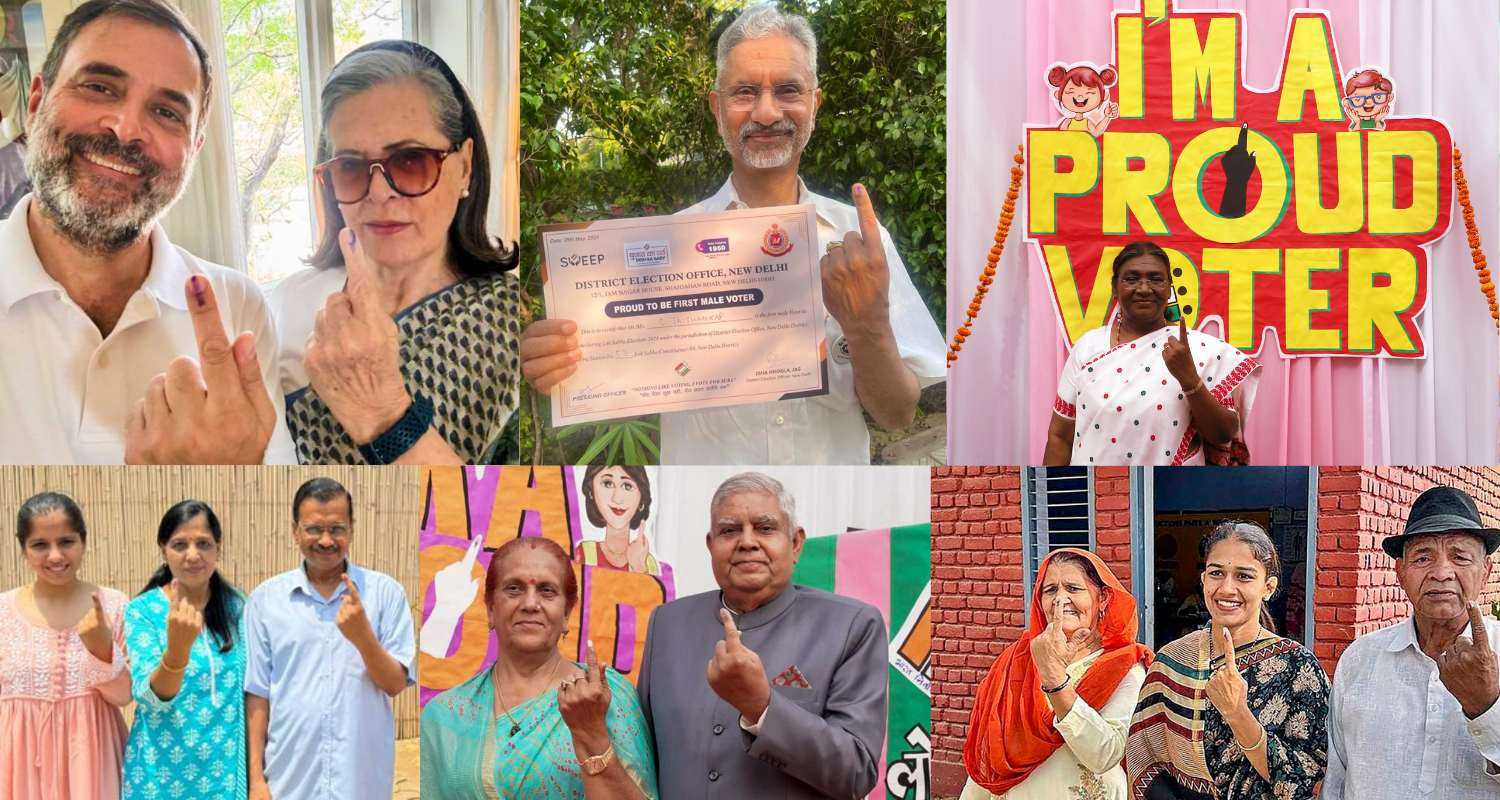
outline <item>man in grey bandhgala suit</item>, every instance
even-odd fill
[[[745,473],[726,480],[713,495],[706,540],[719,590],[678,599],[657,609],[651,617],[638,685],[642,707],[654,735],[661,800],[705,800],[737,798],[860,798],[876,785],[886,725],[888,658],[887,630],[878,611],[864,602],[789,583],[806,534],[794,523],[794,503],[778,481],[757,473]]]

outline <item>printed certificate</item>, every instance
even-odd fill
[[[648,217],[540,227],[546,317],[576,321],[582,359],[575,374],[551,390],[552,424],[561,425],[652,413],[763,402],[827,393],[826,352],[816,219],[811,204],[702,214]]]

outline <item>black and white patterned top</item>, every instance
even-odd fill
[[[502,460],[501,437],[518,404],[520,375],[518,343],[522,299],[514,270],[497,275],[460,281],[421,300],[398,313],[395,318],[399,334],[403,376],[409,393],[426,397],[434,405],[434,427],[466,463],[487,464]],[[312,322],[325,297],[343,286],[343,269],[329,269],[309,277],[305,271],[289,278],[274,290],[272,306],[279,311],[295,300],[301,313],[276,315],[282,344],[280,363],[288,424],[301,464],[365,464],[356,446],[310,386],[300,360]]]

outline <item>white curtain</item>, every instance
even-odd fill
[[[519,0],[485,0],[483,34],[479,41],[478,60],[482,70],[470,80],[477,91],[475,99],[481,121],[487,133],[492,176],[491,194],[488,212],[488,229],[504,241],[515,241],[519,235],[519,178],[518,169],[519,135]]]
[[[462,80],[470,93],[486,135],[491,171],[491,194],[488,210],[487,228],[491,235],[512,242],[519,236],[518,122],[519,114],[519,0],[418,0],[415,39],[438,53]]]
[[[210,67],[215,80],[204,132],[205,140],[196,160],[193,175],[184,192],[162,221],[171,241],[198,257],[240,270],[245,269],[246,249],[240,224],[238,183],[235,168],[231,115],[226,77],[227,69],[218,0],[175,0],[198,32],[209,53]]]

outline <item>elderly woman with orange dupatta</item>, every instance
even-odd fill
[[[1121,764],[1130,721],[1153,652],[1137,641],[1136,602],[1099,557],[1087,551],[1068,548],[1054,551],[1040,564],[1026,632],[999,656],[979,688],[971,718],[964,756],[969,779],[960,800],[1059,800],[1123,800],[1128,797],[1126,777]]]

